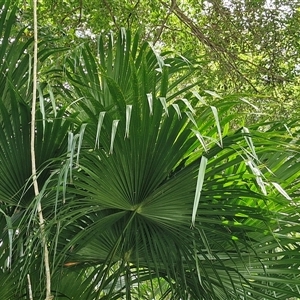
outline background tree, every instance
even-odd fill
[[[253,0],[244,2],[240,1],[203,1],[167,2],[158,0],[146,1],[95,1],[60,1],[44,0],[40,6],[40,24],[45,35],[59,38],[59,44],[74,47],[86,39],[94,39],[97,34],[101,33],[116,32],[122,27],[129,28],[133,31],[141,30],[144,39],[151,42],[159,49],[185,54],[189,53],[199,64],[199,75],[202,79],[202,89],[214,90],[222,94],[243,93],[256,99],[255,104],[270,119],[274,118],[289,117],[298,110],[299,84],[299,39],[298,35],[299,9],[297,1],[261,1]],[[22,11],[24,11],[22,19],[23,24],[30,24],[31,20],[25,17],[30,6],[23,3]],[[258,118],[248,118],[247,122],[256,122]]]

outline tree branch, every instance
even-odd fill
[[[115,25],[118,30],[119,28],[119,26],[117,25],[115,16],[110,6],[107,2],[106,0],[102,0],[104,4],[104,5],[107,9],[108,10],[113,22]]]
[[[172,14],[174,6],[176,5],[176,2],[173,0],[172,1],[172,3],[170,8],[169,9],[169,13],[168,11],[167,15],[163,21],[163,22],[160,27],[158,31],[158,33],[154,41],[153,40],[153,45],[155,45],[159,40],[165,27],[166,27],[166,23],[170,15]]]
[[[233,56],[232,58],[232,53],[230,53],[225,49],[221,46],[215,43],[208,37],[203,33],[197,24],[192,20],[181,10],[177,4],[176,0],[172,0],[171,6],[162,1],[160,1],[162,5],[172,10],[172,11],[182,23],[186,25],[190,29],[192,34],[203,44],[215,52],[220,58],[224,62],[225,62],[230,70],[233,70],[246,82],[257,92],[259,91],[256,88],[248,79],[245,75],[241,73],[241,72],[236,65]]]

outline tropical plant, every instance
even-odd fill
[[[7,88],[1,95],[0,170],[1,182],[0,219],[1,229],[0,276],[2,299],[27,299],[30,288],[33,292],[32,299],[43,299],[45,287],[42,248],[36,210],[38,201],[42,202],[51,263],[52,294],[57,299],[286,299],[299,296],[299,210],[297,205],[299,182],[297,124],[261,124],[251,128],[237,128],[232,108],[240,104],[240,99],[232,96],[223,98],[211,91],[202,91],[194,77],[194,67],[186,58],[174,56],[170,53],[159,54],[147,43],[140,43],[139,36],[121,29],[118,39],[99,37],[96,57],[86,44],[67,54],[60,72],[56,69],[50,83],[58,82],[51,87],[40,83],[39,93],[40,105],[37,111],[36,140],[38,178],[41,194],[34,198],[31,184],[30,151],[30,103],[20,91],[24,85]],[[30,82],[30,63],[24,65],[25,82]],[[11,44],[1,44],[1,51],[6,54]]]

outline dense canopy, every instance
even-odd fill
[[[157,0],[145,1],[141,0],[131,1],[102,0],[98,1],[64,1],[42,0],[39,5],[39,15],[40,35],[58,38],[57,44],[69,47],[74,47],[86,40],[92,40],[96,41],[99,34],[116,33],[123,27],[133,31],[141,30],[142,39],[152,43],[156,49],[167,51],[173,51],[178,54],[186,55],[194,60],[198,67],[197,77],[202,79],[201,87],[224,94],[243,93],[255,100],[255,104],[270,118],[278,119],[284,117],[297,116],[298,102],[300,93],[299,88],[300,57],[299,50],[299,33],[300,12],[298,0],[249,0],[245,1],[235,0],[211,0],[167,1]],[[31,6],[23,1],[20,7],[22,14],[21,25],[28,24],[30,33],[31,24]]]

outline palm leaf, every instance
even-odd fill
[[[259,170],[260,160],[270,153],[283,151],[277,144],[278,131],[270,130],[263,135],[255,128],[246,131],[228,132],[225,138],[220,131],[235,117],[228,115],[229,108],[237,101],[217,102],[214,107],[197,104],[198,98],[196,93],[187,93],[188,87],[180,95],[178,86],[172,84],[172,75],[179,86],[187,77],[187,72],[183,80],[178,80],[178,76],[187,70],[176,60],[164,60],[145,45],[130,53],[130,37],[121,32],[116,46],[116,55],[112,53],[114,45],[110,39],[106,54],[104,41],[100,40],[100,65],[92,58],[90,49],[81,49],[80,56],[75,56],[76,66],[71,61],[69,77],[75,85],[73,92],[80,99],[76,104],[86,112],[79,117],[87,124],[76,170],[73,174],[73,186],[69,191],[78,196],[61,213],[60,218],[64,219],[66,214],[72,219],[72,239],[69,245],[62,245],[62,251],[71,265],[73,261],[84,269],[84,264],[93,265],[98,271],[94,283],[90,283],[88,298],[105,297],[105,281],[115,282],[123,276],[135,276],[138,281],[164,279],[170,284],[170,292],[175,298],[212,299],[281,299],[299,296],[297,288],[298,268],[296,261],[299,254],[297,240],[287,232],[298,231],[297,221],[288,223],[286,211],[290,211],[290,203],[279,190],[270,187],[271,174],[267,169]],[[201,196],[197,205],[194,228],[190,228],[200,160],[204,153],[208,160],[202,183]],[[127,299],[131,297],[130,279],[124,286]],[[84,72],[89,81],[81,87],[79,79]],[[58,238],[68,235],[69,226],[67,225]],[[281,137],[281,144],[288,148],[289,140]],[[109,271],[119,262],[118,272]],[[112,297],[114,291],[111,287],[108,297]],[[284,265],[289,271],[280,272]]]

